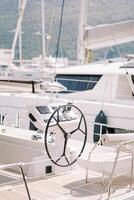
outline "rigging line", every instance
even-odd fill
[[[115,41],[116,46],[117,50],[118,53],[120,57],[124,67],[126,68],[124,68],[125,70],[127,79],[130,86],[130,88],[133,94],[134,90],[134,85],[133,87],[131,76],[130,77],[129,72],[126,65],[125,64],[124,60],[121,53],[119,45],[117,42],[116,38],[112,30],[113,29],[110,30]]]
[[[111,27],[110,30],[110,31],[115,42],[115,45],[120,58],[121,58],[121,60],[124,66],[124,64],[125,64],[120,50],[119,44],[117,42],[116,37]]]
[[[121,53],[119,45],[116,39],[116,37],[113,31],[112,32],[112,28],[111,27],[110,31],[112,35],[115,42],[115,45],[120,58],[121,58],[121,60],[123,65],[124,67],[125,66],[125,67],[126,75],[129,74],[126,66],[125,65],[125,64],[124,60]]]
[[[55,67],[56,67],[58,55],[59,53],[59,47],[61,35],[62,26],[63,18],[64,10],[65,0],[62,1],[61,14],[60,22],[59,31],[58,38],[56,52],[56,56]]]
[[[112,29],[112,28],[109,27],[109,29],[112,35],[113,39],[115,42],[115,46],[118,54],[121,59],[121,60],[124,66],[124,64],[125,64],[123,59],[122,56],[119,45],[117,42],[116,36],[115,35]],[[110,15],[108,16],[107,16],[109,20],[111,19]]]
[[[121,53],[120,48],[115,35],[112,29],[113,28],[109,28],[113,38],[114,39],[116,48],[120,58],[121,58],[121,60],[123,65],[123,67],[124,65],[125,67],[126,75],[129,83],[130,85],[130,80],[129,73],[126,66],[125,65],[124,59],[123,58]],[[105,87],[103,97],[101,108],[101,110],[104,104],[105,95],[105,91],[107,87],[106,85]],[[112,87],[110,90],[111,96],[112,98]],[[133,93],[132,87],[131,89]],[[130,86],[131,87],[131,84]]]
[[[125,65],[126,74],[127,76],[128,72],[128,71],[126,67],[123,59],[122,56],[120,49],[115,36],[114,33],[110,27],[110,31],[115,42],[115,45],[117,49],[117,51],[120,57],[123,64],[124,67]],[[102,110],[103,105],[104,107],[104,102],[105,98],[106,90],[108,91],[108,86],[106,83],[104,90],[104,92],[102,102],[100,109]],[[111,100],[112,98],[112,87],[111,84],[109,89],[110,89]]]
[[[131,75],[130,75],[126,65],[125,64],[124,60],[121,53],[119,45],[117,42],[116,37],[113,31],[112,30],[112,29],[109,30],[111,31],[114,41],[115,41],[115,45],[118,53],[121,59],[123,66],[125,66],[126,77],[130,86],[130,88],[132,92],[133,94],[134,92],[134,87],[132,81]]]

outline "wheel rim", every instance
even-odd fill
[[[86,143],[87,137],[87,127],[86,120],[83,114],[80,109],[72,104],[70,105],[65,105],[61,106],[56,110],[53,113],[49,119],[46,127],[44,141],[46,151],[48,156],[53,163],[58,166],[63,167],[67,167],[73,165],[81,155],[84,149]],[[64,141],[63,144],[63,150],[61,154],[55,159],[54,159],[49,150],[48,134],[49,134],[51,128],[53,128],[53,127],[60,131],[62,136],[63,136]],[[71,130],[67,131],[63,126],[63,122],[65,121],[61,121],[60,116],[61,111],[66,110],[66,109],[68,106],[72,109],[70,110],[74,109],[79,115],[79,117],[77,121],[77,127],[70,131]],[[67,146],[71,137],[75,134],[80,134],[80,132],[83,136],[83,140],[81,145],[80,150],[76,156],[70,162],[69,156],[67,154]],[[63,160],[63,158],[65,162],[64,164],[62,163],[61,165],[60,161]],[[73,120],[69,120],[66,122],[73,122]],[[56,122],[54,123],[51,122]],[[60,140],[59,143],[60,145]],[[56,134],[58,134],[57,132]]]

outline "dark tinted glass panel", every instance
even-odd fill
[[[37,129],[32,122],[30,122],[29,129],[30,130],[38,131],[37,130]]]
[[[4,69],[8,67],[8,65],[1,65],[0,67]]]
[[[99,80],[102,76],[103,75],[56,75],[56,80],[67,88],[68,91],[66,92],[71,92],[80,91],[89,90],[93,89]]]
[[[36,107],[38,111],[42,114],[50,114],[50,111],[48,107],[46,106],[40,106]]]
[[[132,81],[134,85],[134,75],[131,76],[132,80]]]
[[[37,121],[35,117],[34,117],[30,112],[29,117],[33,122],[36,122]]]
[[[0,123],[3,123],[5,118],[5,115],[0,115]]]
[[[111,134],[118,134],[122,133],[120,134],[125,133],[123,134],[127,133],[125,134],[129,133],[133,133],[133,130],[129,130],[116,128],[111,127],[113,128],[110,127],[107,127],[108,133]]]

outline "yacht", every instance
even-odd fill
[[[53,114],[44,120],[44,116],[42,115],[42,122],[30,114],[35,123],[42,124],[41,126],[44,134],[39,132],[35,134],[35,132],[14,127],[10,127],[5,125],[1,125],[0,132],[0,146],[1,150],[0,161],[0,181],[1,185],[0,194],[0,199],[30,199],[53,199],[74,200],[79,198],[83,200],[86,199],[91,199],[95,200],[100,199],[112,199],[117,200],[121,199],[128,200],[133,197],[133,162],[133,149],[134,141],[128,138],[127,142],[121,142],[117,147],[113,146],[112,147],[99,145],[99,143],[93,144],[87,142],[87,138],[88,134],[86,120],[80,109],[73,105],[62,105],[54,107],[54,104],[51,109],[54,109]],[[49,112],[51,107],[44,108],[38,107],[35,111],[37,117],[37,110],[41,114]],[[74,138],[78,135],[81,135],[81,140],[79,141]]]
[[[91,26],[87,24],[87,15],[88,1],[87,0],[81,1],[79,33],[78,38],[78,65],[74,66],[70,66],[66,68],[56,69],[56,74],[55,79],[67,88],[67,91],[60,93],[58,96],[68,98],[74,100],[81,101],[81,100],[85,101],[85,108],[83,112],[90,117],[88,117],[88,121],[95,121],[100,112],[103,111],[103,113],[107,118],[107,123],[113,125],[114,129],[109,130],[113,132],[120,131],[116,129],[130,129],[132,132],[134,128],[133,123],[133,115],[134,103],[133,99],[134,89],[134,58],[133,54],[125,55],[124,56],[119,52],[120,55],[119,58],[109,59],[104,59],[97,62],[93,62],[89,61],[89,56],[91,59],[91,55],[95,49],[96,50],[103,48],[109,48],[115,45],[122,44],[128,42],[132,42],[134,39],[133,35],[134,27],[134,22],[133,20],[121,22],[117,22],[112,24],[104,24],[95,26]]]
[[[111,199],[116,200],[128,200],[134,198],[133,187],[133,170],[134,148],[133,133],[127,134],[115,134],[114,140],[118,145],[113,144],[113,139],[106,134],[102,135],[103,126],[115,131],[115,128],[128,130],[132,131],[134,115],[133,108],[133,61],[120,60],[108,60],[104,62],[89,65],[85,65],[81,74],[81,66],[66,68],[66,73],[73,83],[70,89],[66,83],[68,89],[65,94],[56,92],[52,93],[35,93],[1,92],[0,108],[1,112],[0,117],[0,146],[1,150],[0,159],[0,200],[9,199],[13,200],[30,199],[28,200],[37,199],[72,200],[79,199],[84,200],[88,199],[97,200]],[[103,121],[99,124],[100,128],[99,141],[93,145],[92,138],[94,124],[96,117],[101,110],[107,118],[107,124]],[[62,78],[66,82],[66,77],[62,77],[62,71],[57,73],[57,78]],[[86,78],[80,82],[80,75]],[[110,142],[113,146],[104,146]],[[74,83],[80,83],[78,88]],[[87,85],[87,79],[89,80]]]
[[[95,127],[90,125],[95,122],[97,117],[100,113],[101,110],[107,119],[107,123],[109,127],[108,131],[113,133],[126,132],[132,132],[134,129],[133,123],[134,115],[133,96],[134,92],[133,83],[133,55],[127,55],[127,58],[110,59],[89,64],[81,64],[74,66],[61,68],[56,69],[56,82],[53,84],[50,80],[46,83],[34,80],[30,77],[28,82],[34,93],[36,92],[35,86],[38,85],[40,90],[41,88],[45,91],[41,90],[41,94],[18,94],[16,92],[7,94],[1,91],[1,102],[0,106],[3,113],[2,115],[8,116],[8,109],[12,108],[14,119],[16,115],[13,109],[21,113],[24,109],[26,114],[30,112],[26,109],[34,104],[35,108],[40,101],[43,107],[46,105],[46,100],[48,95],[51,103],[51,98],[57,101],[64,98],[69,100],[67,101],[73,103],[82,110],[87,120],[89,132],[92,134]],[[115,34],[114,38],[120,43],[127,42],[133,40],[133,21],[128,21],[120,23],[111,24],[94,27],[87,27],[85,23],[85,14],[84,16],[87,0],[81,2],[81,10],[80,27],[85,27],[79,30],[80,33],[78,49],[80,50],[78,55],[80,56],[79,61],[84,63],[85,53],[86,48],[99,48],[113,45],[115,42],[110,33]],[[53,81],[53,76],[48,76],[52,73],[45,73],[46,78],[50,77]],[[24,119],[26,119],[26,124],[30,124],[27,118],[29,119],[28,115],[25,115]],[[7,117],[6,122],[10,125],[13,123]],[[25,128],[24,123],[20,123],[20,128]],[[21,109],[18,109],[25,103],[25,108]],[[51,88],[55,91],[52,98]],[[83,42],[82,35],[86,35]],[[8,81],[8,90],[11,82]],[[98,38],[98,33],[102,34]],[[25,78],[22,83],[26,83]],[[7,101],[10,97],[12,101]],[[18,99],[20,103],[17,105]],[[25,126],[29,129],[29,125]],[[60,92],[57,92],[57,87]],[[19,114],[20,118],[21,121],[21,114]],[[25,84],[23,88],[24,90]]]

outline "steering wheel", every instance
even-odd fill
[[[67,167],[73,164],[77,161],[78,157],[80,157],[84,149],[86,143],[87,137],[87,127],[86,120],[83,114],[79,108],[71,104],[67,104],[67,105],[60,106],[59,108],[55,110],[49,119],[45,130],[45,136],[44,138],[45,148],[49,158],[56,165],[62,167]],[[51,148],[54,144],[55,146],[54,154],[56,152],[56,148],[58,148],[60,152],[59,151],[59,155],[57,155],[54,159],[53,152],[51,152],[52,148]],[[75,147],[75,150],[77,150],[77,154],[76,152],[75,155],[71,156],[70,149],[69,145],[72,144],[73,148]],[[54,133],[54,137],[58,139],[57,141],[56,139],[49,143],[50,135],[53,135]],[[73,115],[69,115],[69,112],[73,113]],[[56,141],[58,142],[56,145]]]

